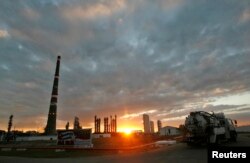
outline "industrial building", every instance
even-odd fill
[[[162,128],[162,123],[159,119],[157,122],[158,133],[160,133],[160,129]]]
[[[145,114],[143,114],[143,123],[144,129],[144,133],[150,133],[150,124],[149,115]]]
[[[94,122],[95,126],[94,129],[94,133],[100,133],[100,128],[101,120],[99,117],[98,119],[96,115],[94,118]]]
[[[175,127],[169,126],[165,126],[164,128],[163,126],[160,130],[160,136],[174,136],[182,134],[181,133],[179,129]]]
[[[74,121],[74,125],[73,129],[76,130],[82,129],[82,126],[80,126],[79,118],[77,117],[75,117]]]
[[[104,117],[104,133],[116,133],[117,131],[117,117],[115,114],[114,119],[111,115],[110,118],[110,122],[108,117]],[[94,118],[95,129],[94,130],[95,135],[96,134],[100,134],[101,132],[100,130],[101,120],[99,117],[98,119],[96,115]]]
[[[150,121],[150,133],[154,133],[155,132],[154,127],[154,122],[152,121]]]

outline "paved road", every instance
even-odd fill
[[[163,163],[167,162],[174,163],[207,163],[207,151],[205,147],[188,147],[186,144],[180,143],[171,146],[167,146],[157,149],[149,151],[144,152],[130,153],[122,153],[115,155],[102,156],[94,157],[70,158],[59,158],[51,159],[45,158],[47,159],[41,158],[38,159],[34,158],[28,158],[8,157],[0,156],[0,162],[3,163],[15,162],[32,163],[48,163],[55,162],[66,163],[70,162],[71,163],[89,162],[100,163],[107,162],[114,163],[112,162],[125,163]],[[230,143],[224,144],[227,146],[250,146],[250,139],[249,135],[240,135],[238,143]]]

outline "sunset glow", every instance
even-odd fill
[[[138,125],[138,127],[134,126],[123,126],[119,128],[118,127],[118,132],[121,132],[127,134],[125,135],[129,135],[135,131],[142,130],[142,127],[141,129]]]
[[[132,130],[127,128],[128,129],[124,129],[123,131],[126,135],[130,135],[132,132]]]

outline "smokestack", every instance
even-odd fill
[[[45,134],[47,135],[51,135],[56,134],[56,122],[57,106],[58,91],[59,77],[60,61],[61,57],[59,56],[58,55],[57,60],[56,69],[54,79],[54,81],[53,85],[51,98],[49,111],[48,116],[47,124],[45,128]]]
[[[114,127],[115,125],[115,132],[117,132],[117,116],[115,114],[115,122]]]
[[[100,127],[101,119],[99,117],[97,120],[97,133],[100,133]]]
[[[104,120],[104,133],[106,133],[110,132],[109,118],[107,117],[105,117]]]
[[[113,125],[112,121],[112,119],[113,121],[112,116],[110,116],[110,130],[108,131],[113,132]]]
[[[104,133],[107,133],[107,118],[105,116],[104,121]]]
[[[98,123],[97,122],[97,118],[95,114],[94,121],[94,126],[95,124],[94,129],[94,133],[97,133],[97,127]]]
[[[12,126],[13,115],[12,114],[9,118],[8,127],[8,132],[6,133],[10,133]]]

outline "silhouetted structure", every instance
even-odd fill
[[[108,121],[109,121],[107,116],[106,118],[105,116],[104,121],[104,133],[108,133],[109,131],[109,126]]]
[[[112,118],[112,116],[110,116],[110,124],[109,122],[109,118],[107,117],[104,118],[104,133],[112,133],[117,132],[117,117],[115,114],[115,118]]]
[[[102,132],[107,133],[113,133],[117,132],[117,117],[116,114],[114,118],[111,117],[113,116],[110,116],[110,122],[108,117],[104,117],[104,131]],[[96,115],[95,114],[94,121],[95,126],[94,129],[95,127],[94,133],[101,133],[100,128],[101,123],[101,119],[99,117],[98,119]]]
[[[56,121],[57,107],[58,91],[59,77],[60,61],[61,57],[59,56],[58,55],[57,60],[56,69],[54,78],[54,82],[53,85],[51,98],[49,111],[48,116],[47,124],[45,128],[45,134],[47,135],[51,135],[56,134]]]
[[[150,133],[154,133],[155,132],[154,129],[154,122],[152,121],[150,121]]]
[[[15,140],[15,136],[13,132],[11,131],[13,118],[13,115],[12,115],[9,117],[8,128],[7,134],[5,138],[7,142],[14,140]]]
[[[115,119],[113,121],[113,126],[114,124],[113,128],[114,126],[113,132],[117,132],[117,116],[115,114]]]
[[[116,114],[114,120],[111,115],[110,117],[110,132],[117,132],[117,118]]]
[[[69,130],[69,123],[68,121],[65,127],[66,130]]]
[[[74,122],[74,130],[78,130],[83,128],[80,126],[79,118],[77,117],[75,117]]]
[[[143,114],[143,121],[144,129],[144,133],[150,133],[150,124],[149,115],[145,114]]]
[[[96,115],[95,117],[95,131],[93,132],[98,133],[100,133],[100,128],[101,120],[99,117],[98,119]]]
[[[159,119],[157,122],[158,133],[159,133],[162,127],[162,123]]]
[[[10,133],[12,125],[13,116],[12,114],[9,118],[8,126],[8,130],[7,133]]]

